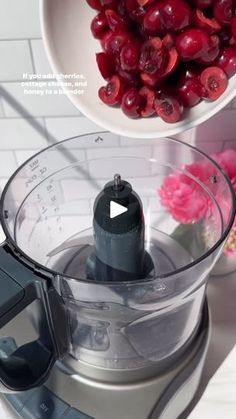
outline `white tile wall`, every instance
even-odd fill
[[[2,86],[8,94],[10,94],[16,101],[20,103],[23,108],[32,116],[57,116],[78,115],[79,111],[75,108],[65,95],[56,95],[54,90],[59,90],[55,87],[50,87],[52,94],[46,94],[46,90],[49,88],[39,86],[35,87],[35,94],[24,94],[24,86],[23,88],[20,81],[16,83],[2,83]],[[3,106],[6,117],[12,117],[19,116],[19,111],[10,103],[3,97]],[[42,89],[43,95],[39,94]]]
[[[40,38],[39,40],[32,40],[31,43],[35,68],[35,71],[40,74],[48,74],[52,73],[52,70],[49,64],[44,47],[43,42]]]
[[[80,117],[58,118],[46,118],[45,121],[48,132],[55,138],[59,141],[68,138],[92,132],[103,131],[103,129],[91,121],[86,118],[87,117]]]
[[[0,39],[12,39],[35,38],[40,38],[41,36],[39,17],[38,9],[39,5],[37,0],[0,0]]]
[[[15,151],[15,155],[18,167],[19,166],[22,164],[31,157],[39,151],[41,150],[37,149],[33,150],[27,149],[29,150],[19,150]]]
[[[17,164],[13,151],[0,151],[0,177],[5,177],[3,178],[10,177],[17,167]]]
[[[46,131],[43,119],[35,118],[34,121],[41,127],[43,132],[40,133],[30,125],[30,120],[21,118],[13,118],[9,119],[5,118],[6,119],[0,119],[0,149],[11,149],[15,150],[28,149],[38,149],[43,148],[47,146]]]
[[[29,42],[25,40],[26,41],[15,41],[0,41],[0,55],[1,59],[0,72],[0,80],[6,81],[17,80],[21,79],[23,72],[33,73],[33,67],[30,53]]]

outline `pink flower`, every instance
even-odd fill
[[[231,180],[232,182],[233,178],[235,183],[236,175],[236,150],[232,149],[228,149],[222,152],[218,153],[217,153],[211,157],[223,168],[223,169]]]
[[[165,178],[164,182],[159,192],[161,202],[169,211],[175,220],[185,224],[197,222],[200,219],[205,215],[212,203],[208,195],[197,182],[196,179],[199,179],[202,183],[207,184],[210,182],[210,178],[216,174],[215,168],[211,165],[201,162],[188,165],[182,167],[182,171],[173,173]]]
[[[194,223],[198,221],[205,216],[214,219],[216,223],[219,221],[216,215],[216,208],[212,200],[199,183],[199,181],[211,190],[211,192],[215,197],[221,208],[221,212],[226,222],[230,213],[229,202],[225,199],[224,192],[221,188],[221,183],[214,183],[214,179],[217,175],[217,171],[214,166],[206,162],[195,163],[183,166],[181,171],[177,171],[166,177],[159,191],[160,198],[161,202],[171,214],[175,220],[183,224]],[[212,157],[223,169],[230,179],[236,193],[236,150],[229,149],[220,153],[216,153]],[[234,224],[224,249],[225,253],[236,258],[236,217]]]
[[[180,222],[184,224],[196,222],[203,217],[208,208],[208,203],[205,194],[200,193],[200,189],[194,182],[190,183],[188,177],[179,173],[175,173],[177,174],[172,174],[165,178],[164,182],[159,192],[160,196],[161,202],[169,211],[175,220]]]

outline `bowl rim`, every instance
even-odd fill
[[[126,285],[137,285],[152,283],[157,280],[164,279],[170,280],[177,275],[190,271],[194,266],[198,265],[202,262],[224,243],[230,231],[234,221],[236,213],[236,195],[231,182],[224,170],[210,157],[205,153],[193,146],[171,137],[163,138],[163,142],[167,140],[188,148],[199,154],[211,162],[222,175],[231,193],[232,201],[232,207],[231,214],[225,229],[214,245],[202,255],[193,261],[182,267],[170,273],[157,275],[153,278],[149,280],[125,281],[121,283],[113,282],[102,282],[85,280],[81,280],[78,278],[73,278],[68,275],[57,272],[39,263],[24,252],[17,244],[10,234],[5,221],[4,210],[4,203],[6,194],[11,183],[17,175],[31,160],[53,148],[55,148],[68,141],[69,141],[90,135],[95,135],[107,133],[109,131],[97,131],[91,133],[83,134],[65,139],[49,146],[39,151],[28,159],[12,174],[4,188],[0,200],[0,222],[6,238],[5,242],[10,245],[17,257],[21,259],[21,258],[32,267],[32,263],[36,270],[39,267],[43,272],[50,274],[50,276],[54,277],[58,275],[67,279],[68,280],[74,280],[88,284],[104,285],[109,283],[109,286]]]
[[[226,106],[236,95],[236,89],[230,90],[224,99],[220,98],[214,102],[215,104],[214,108],[194,119],[189,121],[186,124],[186,118],[178,122],[178,126],[171,127],[171,123],[166,123],[167,128],[160,131],[153,132],[145,131],[145,133],[141,132],[138,130],[128,129],[124,129],[118,124],[114,117],[114,123],[107,121],[104,113],[104,117],[98,116],[96,112],[90,111],[80,98],[67,91],[66,86],[61,86],[69,99],[73,104],[79,110],[88,118],[100,127],[121,136],[139,139],[151,139],[174,136],[199,125],[211,118]],[[59,64],[53,52],[53,44],[50,35],[49,24],[47,12],[47,6],[51,0],[40,0],[39,6],[40,16],[40,22],[43,41],[49,63],[58,80],[62,80],[59,76],[62,72]],[[236,74],[228,80],[235,78],[236,80]],[[198,106],[197,104],[194,108]]]

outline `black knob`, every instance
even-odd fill
[[[142,203],[138,195],[132,190],[132,186],[127,182],[121,179],[120,175],[114,175],[114,180],[106,184],[104,188],[97,197],[94,204],[94,213],[93,226],[94,232],[95,252],[93,256],[89,258],[87,265],[87,274],[88,278],[100,281],[123,281],[136,280],[144,277],[144,265],[145,253],[144,242],[145,228]]]

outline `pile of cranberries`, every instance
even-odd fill
[[[107,80],[107,85],[100,88],[98,93],[101,100],[106,104],[112,106],[120,106],[125,114],[132,118],[153,116],[157,115],[167,122],[174,123],[181,119],[184,108],[193,107],[203,99],[211,101],[218,99],[227,88],[229,77],[236,73],[236,0],[87,0],[88,5],[99,12],[91,22],[91,30],[94,37],[100,40],[104,52],[97,53],[96,57],[99,70],[104,79]]]

